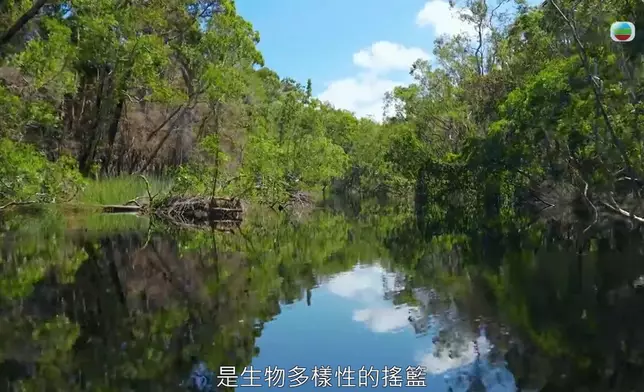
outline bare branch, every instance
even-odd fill
[[[0,48],[8,43],[29,21],[35,17],[48,0],[36,0],[32,7],[15,22],[5,33],[0,36]]]
[[[149,204],[151,207],[154,197],[157,195],[153,196],[152,197],[150,184],[149,182],[145,176],[141,174],[141,175],[138,176],[140,177],[145,181],[147,194],[148,194],[149,202]]]
[[[585,233],[593,226],[597,223],[598,219],[598,211],[596,207],[590,200],[587,195],[588,190],[589,186],[587,182],[584,181],[585,185],[583,195],[584,199],[589,206],[593,209],[594,213],[594,219],[592,223],[587,227],[584,229],[583,233]]]
[[[613,205],[603,201],[601,202],[604,206],[617,213],[625,217],[627,217],[640,223],[644,223],[644,218],[638,216],[634,214],[633,213],[623,209],[619,206],[611,195],[610,197],[613,204]]]

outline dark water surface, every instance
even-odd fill
[[[241,229],[230,234],[149,228],[147,222],[122,216],[73,219],[56,212],[0,218],[0,390],[17,391],[129,391],[232,390],[225,385],[264,390],[285,388],[305,391],[346,388],[447,391],[644,391],[644,340],[643,247],[638,235],[611,231],[581,246],[567,231],[553,224],[478,238],[452,235],[432,236],[419,234],[411,217],[392,208],[384,212],[364,212],[352,217],[322,209],[295,220],[275,214],[250,215]]]

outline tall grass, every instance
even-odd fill
[[[79,192],[76,198],[77,202],[92,204],[122,204],[139,197],[147,201],[147,192],[145,180],[138,176],[123,176],[119,177],[109,178],[98,180],[93,180],[88,183],[83,191]],[[159,193],[163,193],[168,191],[172,185],[172,180],[165,178],[147,177],[150,184],[150,190],[153,196]]]

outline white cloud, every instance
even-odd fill
[[[471,14],[470,12],[461,8],[451,8],[447,1],[439,0],[433,0],[426,3],[416,17],[416,24],[421,27],[430,26],[434,29],[436,35],[456,35],[460,33],[465,33],[469,35],[474,35],[475,31],[474,26],[464,21],[459,18],[459,13],[467,13]]]
[[[359,117],[371,117],[378,121],[382,119],[383,115],[384,97],[386,93],[391,91],[397,86],[408,84],[409,79],[394,80],[389,74],[398,71],[408,71],[413,63],[419,59],[429,59],[430,55],[422,49],[417,47],[407,47],[400,44],[387,41],[378,41],[368,47],[364,48],[353,54],[353,64],[367,71],[353,76],[333,81],[326,88],[318,97],[322,101],[328,102],[336,107],[354,112]]]
[[[353,56],[353,63],[358,66],[371,70],[375,72],[384,73],[396,70],[408,71],[411,65],[418,59],[429,60],[430,56],[423,49],[416,47],[406,47],[400,44],[387,41],[380,41],[374,43],[369,47],[356,52]]]
[[[338,108],[352,111],[359,117],[371,117],[379,122],[383,117],[384,95],[395,87],[408,84],[412,79],[408,77],[396,78],[390,74],[394,72],[408,71],[412,64],[419,59],[430,60],[430,54],[418,47],[407,47],[401,44],[384,40],[372,43],[369,47],[363,48],[353,54],[352,59],[354,65],[363,69],[362,73],[330,82],[325,90],[317,97],[323,101],[328,102]],[[431,0],[425,4],[416,17],[416,25],[423,27],[432,27],[436,35],[455,35],[461,33],[474,35],[475,31],[474,26],[462,20],[458,14],[471,14],[468,10],[462,8],[452,9],[447,1],[439,0]]]
[[[373,74],[360,74],[356,76],[338,80],[331,82],[323,92],[317,97],[321,100],[330,103],[337,108],[348,110],[353,112],[359,117],[372,117],[376,120],[380,120],[383,115],[384,97],[387,92],[391,91],[397,86],[404,85],[404,82],[381,78]]]
[[[376,333],[397,332],[406,327],[409,327],[410,323],[408,319],[410,312],[410,308],[407,306],[402,306],[397,308],[392,307],[369,308],[356,311],[353,316],[353,320],[365,323],[369,328],[372,331]]]

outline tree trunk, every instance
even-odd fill
[[[47,2],[47,0],[36,0],[32,7],[15,22],[5,33],[0,36],[0,49],[8,43],[27,23],[37,15],[40,10]]]
[[[120,121],[122,117],[124,111],[125,103],[125,97],[121,96],[116,106],[114,114],[108,130],[108,148],[105,155],[102,166],[102,171],[106,176],[109,172],[112,159],[112,154],[115,141],[118,134]]]
[[[96,94],[96,101],[92,126],[88,126],[88,132],[92,132],[89,136],[89,142],[85,144],[79,154],[79,170],[84,175],[88,175],[90,171],[95,157],[99,142],[102,137],[101,133],[101,116],[103,95],[107,81],[106,82],[107,75],[101,78],[99,73],[98,79],[98,90]]]

